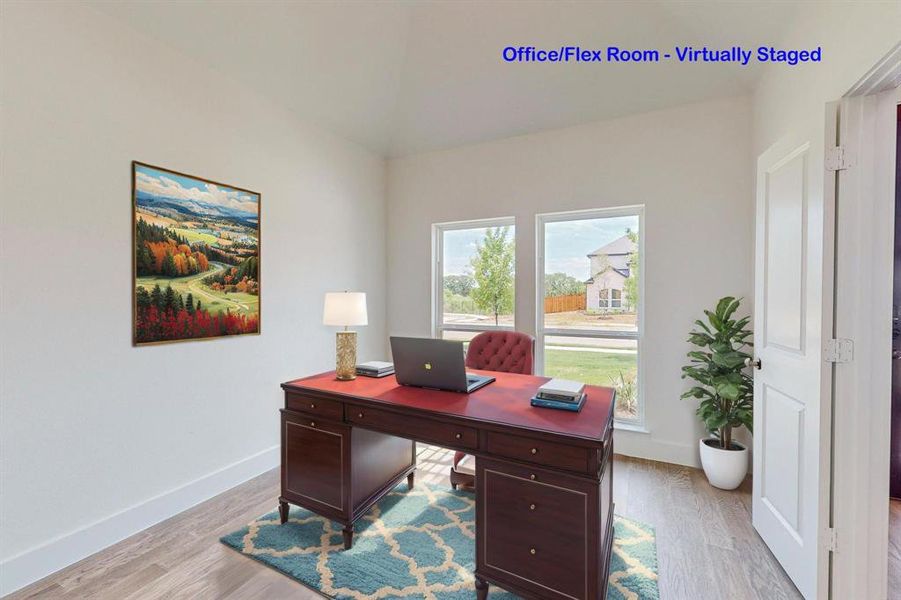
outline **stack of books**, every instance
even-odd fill
[[[555,378],[539,387],[537,395],[530,400],[532,406],[565,410],[576,412],[580,411],[586,399],[584,389],[585,385],[579,382]]]
[[[356,375],[379,378],[394,374],[395,371],[393,363],[380,361],[370,361],[356,365]]]

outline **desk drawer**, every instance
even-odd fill
[[[338,421],[343,420],[343,404],[337,401],[321,399],[294,393],[286,393],[286,409],[293,411],[297,411],[322,418]]]
[[[444,423],[440,423],[430,420],[386,411],[348,406],[347,411],[347,420],[356,425],[406,437],[446,446],[473,449],[478,448],[478,433],[476,429]]]
[[[478,464],[479,515],[480,521],[478,570],[516,584],[540,598],[590,598],[593,584],[591,579],[589,537],[595,519],[590,513],[597,497],[586,483],[575,478],[481,459]]]
[[[347,426],[320,422],[313,417],[282,411],[282,497],[305,506],[343,515],[347,510],[345,499],[346,477],[345,457],[349,451],[348,439],[350,430]]]
[[[483,450],[489,453],[517,460],[553,467],[586,473],[590,471],[590,450],[584,447],[572,446],[530,438],[489,431],[485,432]]]

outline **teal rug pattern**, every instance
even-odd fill
[[[341,600],[360,600],[374,598],[406,598],[428,600],[472,600],[475,596],[473,572],[475,564],[475,500],[471,493],[418,483],[412,492],[403,483],[386,496],[355,524],[354,544],[352,550],[344,551],[341,525],[303,509],[292,507],[287,524],[281,525],[276,511],[264,515],[242,529],[220,538],[224,544],[289,576],[329,597]],[[614,520],[615,537],[608,591],[608,600],[658,600],[656,542],[654,530],[646,525],[617,516]],[[507,600],[518,597],[492,585],[490,599]]]

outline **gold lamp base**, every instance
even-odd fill
[[[355,370],[357,359],[357,333],[354,331],[341,331],[337,332],[336,345],[336,379],[346,381],[357,379]]]

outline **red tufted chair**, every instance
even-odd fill
[[[512,331],[491,331],[478,334],[470,342],[466,356],[465,362],[466,368],[533,375],[534,338],[526,334]],[[456,451],[450,477],[452,486],[455,490],[458,485],[475,486],[474,458],[460,451]]]

